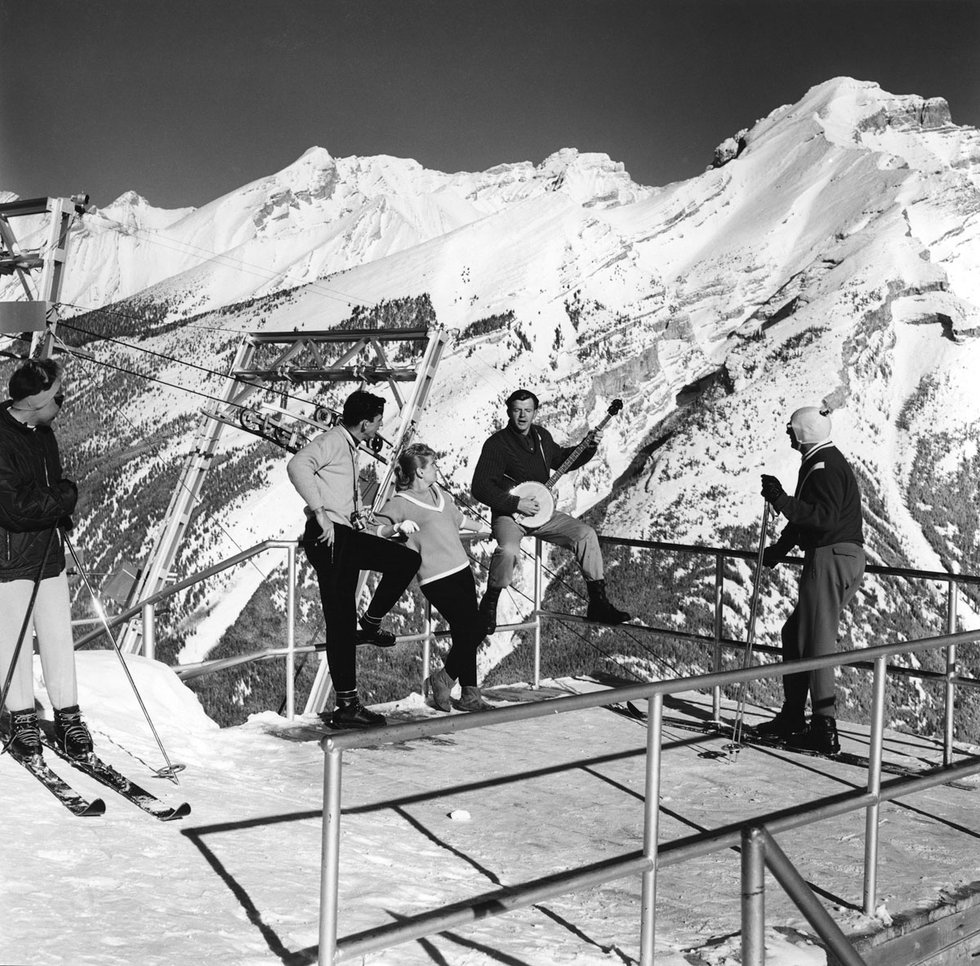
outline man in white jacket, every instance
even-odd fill
[[[326,654],[338,705],[334,713],[321,715],[326,724],[343,729],[385,726],[385,717],[363,707],[357,695],[355,649],[360,644],[394,645],[395,636],[379,628],[383,617],[397,601],[418,570],[421,561],[418,552],[364,531],[358,481],[357,452],[360,443],[374,438],[380,429],[385,401],[381,397],[359,390],[347,397],[340,422],[298,451],[287,464],[288,477],[307,504],[307,523],[301,543],[317,574],[326,625]],[[357,628],[356,599],[357,583],[360,570],[372,570],[383,574],[369,607]]]

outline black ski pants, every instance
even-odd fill
[[[334,543],[332,547],[316,542],[322,531],[312,516],[307,523],[302,542],[306,554],[317,574],[326,627],[326,656],[335,691],[350,691],[356,689],[356,663],[355,656],[357,623],[356,592],[360,570],[376,571],[382,575],[369,608],[371,616],[381,618],[393,607],[416,573],[421,563],[419,554],[406,547],[363,531],[356,531],[349,527],[334,523]]]
[[[458,680],[462,686],[477,686],[477,651],[482,638],[475,583],[471,569],[467,567],[454,573],[421,585],[421,592],[437,610],[449,625],[452,642],[452,646],[444,661],[444,668],[451,677]]]

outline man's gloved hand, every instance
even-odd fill
[[[778,478],[767,474],[762,474],[761,494],[773,507],[781,497],[786,494]]]
[[[419,526],[415,521],[409,520],[405,520],[395,525],[394,530],[395,528],[396,535],[403,538],[419,530]]]
[[[769,546],[764,549],[762,559],[763,566],[771,569],[777,565],[781,559],[781,555],[775,546]]]

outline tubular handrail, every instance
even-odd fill
[[[114,628],[140,614],[145,607],[154,605],[194,584],[202,581],[269,549],[295,547],[300,542],[295,540],[269,539],[255,545],[209,567],[194,573],[176,582],[161,589],[126,608],[118,614],[108,619],[107,623],[109,628]],[[84,636],[73,644],[76,650],[103,635],[105,626]]]
[[[755,560],[758,551],[737,550],[696,545],[675,544],[667,542],[647,541],[630,538],[600,535],[599,539],[600,543],[610,545],[712,556],[721,555],[728,558],[750,560]],[[980,575],[958,574],[945,571],[929,571],[868,564],[864,570],[869,573],[913,579],[933,580],[943,582],[953,581],[957,583],[980,585]],[[781,559],[780,562],[802,567],[804,561],[803,557],[793,556]]]
[[[209,567],[198,571],[136,602],[108,620],[109,628],[116,627],[141,613],[144,607],[158,603],[196,583],[200,582],[267,550],[300,545],[300,540],[270,539],[261,542]],[[725,548],[691,545],[600,535],[600,542],[618,546],[725,557],[724,558],[753,560],[757,552]],[[908,578],[980,585],[980,575],[959,574],[868,565],[865,572]],[[75,643],[76,650],[98,638],[104,631],[100,629],[84,636]],[[803,558],[788,557],[780,562],[802,567]],[[714,641],[711,637],[696,635],[683,635],[706,641]],[[414,635],[401,638],[406,641],[422,639],[425,635]],[[524,622],[521,629],[533,626],[532,622]],[[560,615],[541,612],[543,616],[557,617]],[[659,633],[682,634],[663,629]],[[724,640],[727,646],[741,642]],[[631,630],[645,630],[646,628],[631,626]]]
[[[946,782],[955,777],[980,774],[980,757],[926,771],[920,775],[881,783],[880,774],[887,655],[948,647],[980,640],[980,629],[912,641],[898,642],[784,664],[749,667],[678,679],[633,685],[443,719],[431,719],[362,732],[338,733],[320,741],[325,754],[321,907],[318,960],[322,966],[353,955],[361,955],[435,933],[469,921],[522,908],[549,897],[637,873],[643,877],[640,966],[653,966],[656,869],[738,844],[746,821],[780,832],[861,808],[867,809],[865,860],[865,912],[870,913],[875,901],[878,808],[880,803]],[[645,698],[651,702],[647,722],[647,767],[643,853],[628,854],[428,912],[337,940],[341,770],[343,751],[524,720]],[[659,795],[663,697],[669,694],[782,676],[823,667],[851,665],[869,657],[874,659],[875,691],[868,788],[851,790],[660,845],[658,839]]]
[[[742,966],[765,966],[764,929],[764,899],[765,895],[764,868],[768,867],[776,879],[837,959],[844,966],[866,966],[837,924],[819,902],[811,888],[763,824],[742,829]]]
[[[309,646],[296,649],[294,620],[296,609],[295,555],[299,540],[270,539],[182,579],[135,603],[109,621],[109,627],[115,627],[142,612],[144,649],[147,656],[154,656],[154,604],[269,549],[287,548],[289,579],[287,583],[287,646],[174,668],[179,677],[190,679],[255,661],[265,661],[284,655],[286,662],[286,711],[290,718],[294,715],[295,661],[297,653],[310,653]],[[711,636],[672,629],[630,625],[630,633],[654,633],[660,636],[712,645],[714,670],[721,670],[722,647],[744,649],[746,643],[723,636],[723,603],[724,561],[729,558],[751,560],[755,552],[600,535],[600,541],[607,544],[715,556],[715,605],[714,632]],[[958,675],[955,644],[946,648],[946,672],[890,666],[892,673],[928,680],[945,680],[944,760],[947,764],[952,760],[954,692],[957,686],[980,688],[980,680]],[[543,582],[541,541],[536,541],[534,555],[534,607],[529,620],[499,626],[502,631],[531,630],[534,656],[533,686],[537,687],[540,680],[541,619],[554,619],[572,623],[585,619],[546,611],[541,608]],[[906,578],[944,581],[947,586],[946,630],[951,633],[956,628],[957,589],[961,583],[979,584],[980,576],[923,571],[870,565],[869,572]],[[421,633],[401,636],[399,642],[422,641],[422,678],[428,675],[432,641],[448,633],[434,630],[431,606],[427,604],[424,628]],[[720,716],[721,688],[715,687],[712,692],[714,718]],[[105,631],[97,629],[81,637],[74,647],[81,648]],[[762,653],[779,654],[781,649],[757,644],[756,649]],[[803,560],[793,557],[785,561],[798,567]],[[479,533],[466,535],[482,539],[487,535]]]
[[[385,728],[343,732],[325,738],[320,742],[325,751],[379,746],[422,737],[429,737],[493,725],[649,698],[655,695],[666,696],[685,691],[707,690],[715,687],[784,676],[823,668],[850,665],[895,654],[935,649],[953,644],[980,642],[980,628],[973,630],[909,641],[889,643],[859,650],[840,652],[820,657],[797,660],[787,664],[759,665],[680,678],[622,686],[589,693],[554,698],[486,711],[391,725]]]

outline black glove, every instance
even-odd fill
[[[775,545],[764,548],[762,559],[762,565],[768,568],[772,568],[776,566],[782,558]]]
[[[58,527],[66,532],[70,532],[74,527],[73,518],[69,515],[65,515],[59,520]]]
[[[785,492],[778,478],[767,474],[762,474],[761,479],[762,479],[761,494],[771,505],[775,506],[781,497],[785,496]]]

